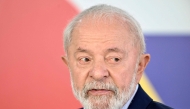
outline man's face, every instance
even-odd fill
[[[85,20],[87,21],[83,21],[76,26],[72,34],[72,40],[68,49],[67,57],[64,58],[70,70],[72,82],[73,89],[75,94],[80,101],[84,105],[90,105],[92,109],[94,106],[100,109],[108,108],[112,104],[118,100],[123,99],[123,101],[118,101],[120,105],[119,107],[123,106],[134,91],[136,85],[139,81],[142,75],[143,68],[139,67],[140,66],[139,61],[141,61],[141,57],[139,57],[139,52],[137,48],[133,44],[133,40],[128,30],[128,27],[122,25],[118,22],[114,21],[110,23],[107,23],[103,21],[93,22],[89,20]],[[116,101],[111,101],[111,99],[115,99]]]

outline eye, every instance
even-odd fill
[[[118,58],[113,58],[114,61],[117,62],[121,59]]]
[[[82,64],[87,64],[92,60],[90,58],[86,57],[81,57],[83,58],[79,58],[79,63]]]
[[[121,58],[115,57],[110,57],[109,59],[108,57],[108,62],[112,64],[120,62]]]

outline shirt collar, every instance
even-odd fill
[[[139,86],[140,85],[137,85],[135,91],[131,97],[127,102],[122,108],[123,109],[127,109],[129,106],[135,95]]]

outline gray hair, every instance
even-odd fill
[[[143,54],[146,50],[145,44],[144,37],[142,30],[138,22],[130,15],[126,12],[125,11],[113,6],[102,4],[100,5],[93,6],[90,8],[85,10],[76,16],[67,26],[64,32],[64,49],[67,55],[68,49],[68,48],[72,39],[72,37],[71,35],[74,29],[79,22],[81,22],[82,19],[88,17],[91,19],[98,19],[98,18],[102,19],[104,17],[106,20],[107,21],[114,19],[116,17],[123,22],[121,23],[123,24],[127,23],[127,25],[129,28],[129,30],[134,40],[134,42],[133,44],[139,48],[139,54]]]

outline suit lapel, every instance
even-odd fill
[[[128,109],[146,109],[146,108],[152,100],[145,92],[141,87],[139,84],[139,87],[132,101],[131,100],[131,104],[130,104]]]

